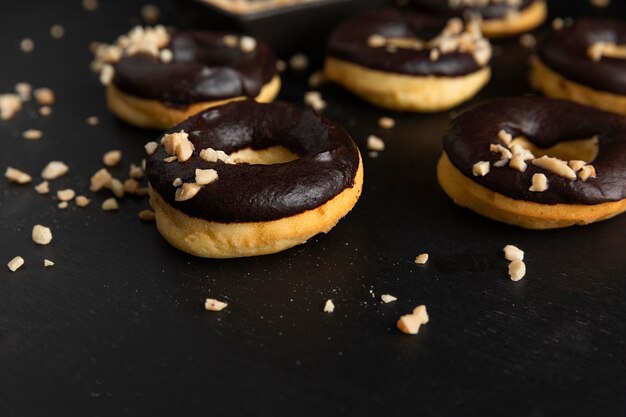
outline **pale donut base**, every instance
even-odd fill
[[[371,103],[380,107],[400,111],[435,112],[449,109],[471,98],[489,81],[491,73],[488,67],[467,75],[455,77],[433,76],[413,76],[375,70],[331,57],[326,57],[324,70],[326,77]]]
[[[327,233],[354,207],[361,193],[363,181],[363,166],[359,155],[359,166],[354,179],[354,186],[344,190],[332,199],[317,208],[277,220],[261,222],[229,223],[214,222],[191,217],[169,205],[154,189],[150,187],[150,203],[155,210],[157,227],[162,236],[173,246],[195,256],[209,258],[224,258],[247,257],[275,253],[306,242],[310,238],[320,233]]]
[[[106,89],[107,103],[110,110],[119,118],[131,124],[142,128],[167,129],[208,108],[217,106],[234,101],[243,100],[247,97],[241,96],[223,100],[195,103],[183,108],[176,108],[168,106],[159,100],[145,99],[122,92],[111,83]],[[280,78],[277,74],[266,84],[262,88],[255,100],[261,103],[265,103],[273,101],[279,92],[281,84]]]
[[[584,225],[599,221],[608,219],[626,211],[626,199],[615,202],[610,202],[592,205],[559,204],[551,205],[512,199],[483,187],[465,176],[452,164],[444,152],[438,162],[437,172],[439,183],[448,196],[458,205],[469,209],[486,217],[505,223],[529,229],[550,229],[566,227],[574,225]],[[489,174],[497,176],[497,172]]]
[[[484,35],[490,38],[496,38],[510,36],[527,32],[532,30],[542,24],[545,20],[547,16],[547,6],[545,0],[535,2],[527,8],[521,11],[512,19],[503,18],[499,19],[483,20],[481,24],[481,29]]]
[[[593,89],[589,87],[576,83],[565,78],[553,71],[537,57],[531,58],[531,69],[530,80],[533,87],[541,92],[545,95],[552,98],[564,99],[587,105],[603,110],[626,115],[626,96],[614,94]]]

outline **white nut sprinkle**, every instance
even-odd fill
[[[217,153],[214,149],[210,148],[206,148],[206,149],[201,150],[199,154],[199,157],[205,161],[210,162],[217,162],[218,158],[218,154]]]
[[[15,114],[21,110],[22,106],[22,100],[18,94],[0,94],[0,120],[8,120],[12,118]]]
[[[150,155],[154,154],[158,148],[158,146],[159,146],[157,142],[152,141],[147,143],[146,143],[144,147],[147,154]]]
[[[382,47],[386,45],[387,41],[385,37],[379,34],[373,34],[368,37],[367,41],[367,45],[372,48],[378,48]]]
[[[519,144],[514,144],[510,146],[510,149],[513,155],[521,155],[524,161],[529,160],[535,159],[535,157],[530,150],[529,150],[525,148]]]
[[[515,260],[509,264],[508,272],[510,277],[512,281],[519,281],[525,276],[526,272],[526,268],[525,263],[521,260]]]
[[[159,52],[159,57],[161,61],[162,62],[166,64],[173,62],[174,56],[173,52],[169,49],[164,49]]]
[[[230,34],[226,34],[222,39],[223,44],[228,47],[231,48],[235,48],[239,45],[239,41],[238,36]]]
[[[18,94],[20,97],[22,101],[26,101],[30,100],[32,93],[32,88],[31,84],[24,82],[20,82],[15,85],[15,90]]]
[[[105,211],[112,211],[117,210],[119,209],[119,205],[116,199],[112,197],[103,201],[101,208]]]
[[[129,177],[136,179],[141,179],[144,175],[144,171],[141,166],[136,165],[132,163],[131,164],[129,170]]]
[[[10,272],[14,272],[24,265],[25,261],[24,260],[21,256],[17,256],[7,263],[7,267],[12,271]]]
[[[139,187],[139,182],[133,178],[128,178],[123,182],[122,187],[122,191],[125,193],[131,194],[135,194],[137,190]]]
[[[284,61],[279,59],[279,60],[276,61],[276,70],[279,72],[284,72],[287,68],[287,63]]]
[[[483,176],[487,175],[490,171],[490,163],[487,161],[479,161],[473,165],[472,172],[474,176]]]
[[[112,178],[110,183],[108,187],[118,199],[123,197],[125,193],[123,184],[120,180],[116,178]]]
[[[250,53],[254,51],[256,49],[257,45],[257,41],[253,38],[249,36],[243,36],[240,40],[239,46],[241,51],[245,53]]]
[[[334,312],[335,306],[332,300],[331,299],[327,299],[329,300],[326,300],[323,310],[323,312],[328,313],[330,313]]]
[[[141,211],[140,211],[138,215],[141,220],[143,221],[150,222],[155,221],[155,213],[151,210],[146,209]]]
[[[175,201],[179,202],[188,200],[194,197],[201,189],[201,185],[194,183],[184,183],[181,187],[176,190],[175,197]]]
[[[581,160],[571,160],[568,162],[568,166],[577,172],[578,171],[583,168],[586,164],[586,162]]]
[[[142,6],[140,10],[140,14],[145,22],[151,25],[157,23],[160,17],[160,9],[156,6],[152,4],[147,4]]]
[[[51,267],[55,265],[56,264],[52,261],[47,259],[44,259],[44,267]]]
[[[529,191],[536,192],[543,192],[547,190],[548,188],[548,181],[547,177],[543,174],[539,173],[532,175],[532,183],[530,189],[529,187]]]
[[[304,102],[315,110],[320,111],[326,108],[327,103],[323,100],[320,92],[316,91],[310,91],[305,93],[304,98]]]
[[[392,129],[395,125],[395,120],[389,117],[382,117],[378,119],[378,124],[380,128],[385,129]]]
[[[522,261],[524,258],[524,251],[513,245],[506,245],[503,249],[505,259],[509,261]]]
[[[586,165],[577,174],[579,179],[583,181],[587,181],[590,178],[596,178],[596,171],[593,165]]]
[[[91,126],[94,126],[99,124],[99,118],[96,116],[90,116],[86,119],[86,123]]]
[[[76,194],[74,190],[67,188],[69,189],[58,190],[56,194],[57,198],[61,201],[69,201],[73,200]]]
[[[406,334],[412,335],[416,335],[418,333],[421,326],[429,322],[429,317],[427,313],[425,304],[420,306],[416,307],[411,314],[401,316],[397,323],[397,326],[399,330]]]
[[[37,244],[41,245],[45,245],[49,244],[52,240],[53,236],[50,228],[40,225],[35,225],[32,230],[32,240]]]
[[[197,184],[202,185],[207,185],[212,183],[218,180],[218,174],[216,170],[212,169],[195,169],[195,179]]]
[[[99,5],[99,1],[97,0],[82,0],[82,5],[85,10],[88,11],[92,12],[98,9]]]
[[[32,177],[26,173],[18,169],[10,167],[7,167],[5,173],[5,177],[10,181],[14,183],[21,184],[26,184],[32,182]]]
[[[536,40],[535,36],[529,33],[528,33],[521,35],[519,39],[519,44],[523,47],[528,48],[530,49],[535,47],[537,41]]]
[[[500,154],[502,159],[511,159],[513,155],[512,154],[510,150],[499,144],[490,144],[490,152],[494,153],[498,153]]]
[[[44,168],[41,173],[41,177],[46,180],[53,180],[58,178],[64,175],[69,171],[69,167],[61,161],[50,161]]]
[[[414,262],[419,265],[423,265],[427,263],[429,259],[429,254],[427,253],[421,253],[423,254],[419,254],[415,259]]]
[[[62,39],[65,33],[65,30],[63,26],[59,24],[56,24],[51,27],[50,31],[50,35],[55,39]]]
[[[172,185],[175,187],[180,187],[183,183],[183,182],[181,178],[177,178],[173,181]]]
[[[25,53],[29,53],[33,51],[35,46],[34,41],[30,38],[25,38],[20,41],[20,49]]]
[[[54,104],[56,99],[54,93],[51,89],[46,87],[42,87],[34,90],[33,95],[38,104],[43,105],[49,106]]]
[[[210,311],[217,312],[222,310],[228,306],[228,303],[222,301],[216,300],[218,299],[207,298],[205,301],[205,310]]]
[[[382,294],[381,296],[381,300],[385,303],[389,303],[397,300],[398,299],[394,296],[389,294]]]
[[[58,203],[57,207],[60,209],[66,209],[70,206],[69,205],[67,201],[62,201]]]
[[[293,56],[289,59],[289,64],[292,69],[298,71],[304,70],[308,67],[309,63],[308,57],[302,53],[298,53]]]
[[[39,110],[39,114],[44,117],[50,116],[52,112],[52,108],[49,106],[42,106]]]
[[[178,157],[176,156],[172,156],[165,158],[162,160],[166,163],[171,163],[178,160]]]
[[[576,179],[576,174],[567,164],[567,163],[557,158],[549,157],[545,155],[539,158],[532,160],[532,164],[540,168],[544,169],[553,173],[559,176],[570,179]]]
[[[41,183],[34,187],[35,191],[39,194],[43,194],[42,195],[50,193],[49,192],[49,182],[47,181],[42,181]]]
[[[99,78],[102,85],[106,86],[110,85],[112,81],[115,74],[115,70],[113,66],[109,64],[104,64],[102,67],[100,74],[100,78]]]
[[[81,207],[81,208],[84,207],[88,206],[90,204],[91,200],[85,196],[81,195],[80,195],[75,198],[75,202],[76,206]]]
[[[319,87],[326,82],[325,74],[321,71],[317,71],[313,72],[309,77],[307,82],[310,88],[317,88]]]
[[[112,177],[106,168],[102,168],[95,173],[90,179],[90,189],[92,192],[96,192],[102,189],[102,188],[109,187],[112,181]]]
[[[119,150],[113,150],[109,151],[104,154],[102,159],[104,164],[105,165],[109,167],[116,166],[121,161],[122,157],[122,152]]]
[[[509,166],[514,169],[521,172],[525,172],[527,168],[527,165],[524,159],[524,155],[522,154],[514,154],[511,160],[510,161]]]
[[[25,139],[30,140],[38,140],[42,138],[43,134],[41,130],[33,129],[28,129],[22,133],[22,137]]]
[[[380,152],[385,150],[385,142],[380,138],[374,135],[369,135],[368,139],[367,140],[367,146],[368,150]]]

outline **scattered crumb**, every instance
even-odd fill
[[[320,92],[316,91],[310,91],[305,93],[304,98],[304,102],[318,112],[326,108],[327,104],[323,99]]]
[[[102,210],[107,211],[114,211],[119,209],[119,206],[117,200],[112,197],[105,200],[104,201],[101,206]]]
[[[123,182],[122,187],[124,193],[132,194],[136,193],[136,192],[139,187],[139,183],[136,179],[132,178],[128,178]]]
[[[381,300],[385,303],[389,303],[397,300],[397,298],[396,297],[389,294],[382,294],[381,296]]]
[[[425,304],[420,306],[416,307],[411,314],[401,316],[397,323],[397,326],[399,330],[406,334],[415,335],[419,332],[420,326],[429,322],[429,317],[427,313]]]
[[[429,259],[429,254],[427,253],[421,253],[423,254],[419,254],[415,259],[414,262],[419,265],[423,265],[427,263]]]
[[[596,171],[593,165],[586,165],[577,174],[579,179],[583,181],[587,181],[590,178],[596,178]]]
[[[169,49],[162,49],[159,53],[159,58],[162,62],[166,64],[170,63],[174,60],[174,56],[173,52]]]
[[[374,151],[370,151],[369,153],[368,151],[368,156],[371,158],[377,158],[379,154],[378,152]]]
[[[113,150],[106,152],[103,156],[103,162],[105,166],[111,167],[116,166],[121,161],[122,157],[122,152],[119,150]]]
[[[68,202],[66,201],[62,201],[56,206],[60,209],[67,209],[69,206]]]
[[[173,181],[172,185],[175,187],[180,187],[183,183],[183,182],[181,178],[177,178]]]
[[[369,135],[367,141],[367,146],[368,150],[380,152],[385,150],[385,142],[380,138],[374,135]]]
[[[313,88],[317,88],[319,87],[327,81],[323,72],[318,70],[319,71],[315,71],[309,76],[308,81],[308,83],[309,87]]]
[[[212,183],[218,180],[218,174],[216,170],[212,169],[195,169],[195,179],[197,184],[202,185],[207,185]]]
[[[555,18],[552,22],[552,28],[555,30],[561,30],[564,26],[565,24],[563,19],[561,18]]]
[[[64,175],[69,171],[69,167],[64,163],[60,161],[50,161],[44,168],[41,173],[41,177],[45,180],[53,180],[58,178]]]
[[[94,126],[99,124],[99,118],[96,116],[90,116],[86,119],[86,123],[91,126]]]
[[[50,88],[44,87],[42,88],[38,88],[33,91],[33,95],[38,104],[43,105],[49,106],[55,103],[55,94]]]
[[[32,88],[31,84],[24,82],[20,82],[15,85],[15,90],[18,94],[20,97],[22,101],[29,101],[32,95]]]
[[[380,128],[387,129],[392,129],[395,125],[395,120],[389,117],[382,117],[378,119],[378,124]]]
[[[509,268],[508,270],[510,277],[512,281],[518,281],[522,279],[525,275],[526,273],[526,267],[524,262],[520,260],[515,260],[509,264]]]
[[[287,68],[287,64],[285,61],[281,60],[277,60],[276,65],[276,70],[279,72],[284,72]]]
[[[39,114],[42,116],[46,117],[52,114],[52,108],[48,106],[42,106],[39,110]]]
[[[40,225],[35,225],[32,230],[32,240],[37,244],[41,245],[45,245],[49,244],[52,240],[53,236],[50,228]]]
[[[38,140],[42,138],[43,134],[41,130],[33,129],[28,129],[22,133],[22,137],[25,139],[30,140]]]
[[[75,195],[76,194],[74,190],[67,188],[69,189],[58,190],[56,194],[58,199],[61,201],[70,201],[74,199]]]
[[[97,0],[82,0],[82,7],[87,11],[88,11],[92,12],[97,10],[99,6],[99,1]]]
[[[20,49],[25,53],[29,53],[33,51],[35,46],[34,41],[30,38],[25,38],[20,41]]]
[[[323,310],[323,312],[327,313],[331,313],[334,312],[335,306],[332,300],[330,299],[328,299],[325,303]]]
[[[474,176],[483,176],[487,175],[490,171],[490,163],[487,161],[480,161],[473,165],[473,167],[472,172]]]
[[[108,64],[104,64],[101,70],[99,79],[102,85],[107,86],[112,82],[115,72],[114,68],[112,65]]]
[[[152,141],[147,143],[146,143],[144,147],[147,154],[150,155],[154,154],[158,148],[158,146],[159,146],[157,142]]]
[[[146,209],[141,211],[140,211],[138,215],[139,217],[142,221],[151,222],[155,221],[155,213],[151,210]]]
[[[532,183],[530,189],[529,187],[529,191],[536,192],[542,192],[546,191],[549,187],[548,185],[548,181],[547,177],[543,174],[539,173],[532,175]]]
[[[24,260],[21,256],[16,256],[10,261],[9,261],[7,265],[11,272],[14,272],[24,265],[25,261]]]
[[[524,258],[524,251],[520,250],[520,249],[513,245],[506,245],[503,249],[504,255],[506,260],[511,261],[522,261]]]
[[[51,267],[55,265],[56,264],[52,261],[47,259],[44,259],[44,267]]]
[[[22,101],[21,97],[17,94],[0,94],[0,120],[8,120],[12,118],[15,114],[21,110],[22,106]]]
[[[512,134],[511,134],[504,130],[500,130],[497,135],[500,140],[506,145],[510,145],[513,139]]]
[[[179,202],[188,200],[194,197],[201,189],[201,185],[194,183],[183,183],[181,187],[176,190],[175,197],[175,201]]]
[[[90,204],[91,200],[85,196],[81,195],[80,195],[75,198],[75,202],[76,206],[81,207],[81,208],[84,207],[88,206]]]
[[[222,310],[228,306],[229,305],[225,302],[210,298],[205,299],[205,310],[217,312]]]
[[[549,157],[545,155],[540,158],[534,159],[532,160],[532,164],[538,167],[551,172],[559,176],[569,179],[576,179],[577,177],[575,172],[569,167],[567,163],[557,158]]]
[[[32,177],[26,173],[18,169],[10,167],[7,167],[5,173],[5,177],[10,181],[14,183],[21,184],[26,184],[32,182]]]
[[[62,39],[65,33],[65,30],[63,26],[59,24],[56,24],[51,27],[50,31],[50,35],[55,39]]]
[[[256,48],[257,46],[257,42],[253,37],[247,36],[242,36],[239,43],[240,50],[245,53],[249,53],[253,52]]]
[[[147,4],[142,6],[140,10],[140,14],[145,22],[151,25],[153,25],[158,22],[161,13],[158,7],[152,4]]]
[[[44,180],[36,186],[34,188],[37,193],[42,195],[50,193],[49,192],[49,182]]]
[[[134,179],[141,179],[144,175],[145,173],[143,168],[142,167],[135,164],[131,163],[129,170],[129,177],[130,177]]]
[[[536,39],[534,35],[529,33],[528,33],[521,35],[519,39],[519,44],[524,47],[527,48],[531,49],[535,47],[536,43]]]
[[[609,6],[611,2],[611,0],[589,0],[590,4],[595,7],[604,8]]]
[[[300,53],[293,55],[289,60],[289,65],[293,70],[300,71],[304,70],[308,67],[309,63],[308,57],[301,53]]]
[[[102,168],[93,175],[90,179],[90,189],[92,192],[96,192],[105,187],[109,187],[112,181],[112,175],[108,172],[106,168]]]

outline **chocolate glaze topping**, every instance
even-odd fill
[[[387,8],[364,13],[352,18],[341,24],[331,36],[327,50],[327,54],[336,58],[352,62],[366,67],[383,71],[420,76],[460,76],[475,72],[481,69],[470,53],[456,53],[442,54],[437,61],[430,60],[430,48],[419,51],[410,49],[398,48],[396,52],[389,52],[384,47],[376,48],[368,46],[368,38],[372,35],[377,34],[387,37],[415,37],[426,40],[430,40],[440,34],[447,22],[446,18],[410,11]]]
[[[262,88],[276,73],[276,59],[273,53],[265,43],[258,41],[256,49],[248,53],[243,52],[237,47],[226,47],[221,40],[226,33],[198,31],[173,32],[168,47],[173,53],[173,62],[165,63],[147,54],[139,54],[123,57],[115,66],[115,74],[113,82],[121,91],[147,99],[154,99],[175,105],[183,106],[198,102],[211,101],[241,96],[256,97]]]
[[[572,81],[600,90],[621,95],[626,95],[626,60],[622,59],[604,57],[598,61],[594,61],[588,56],[587,51],[590,46],[599,41],[612,42],[619,44],[626,44],[626,23],[610,19],[588,18],[582,18],[570,26],[566,26],[560,30],[553,30],[539,45],[537,51],[540,60],[555,71]]]
[[[258,104],[251,99],[228,104],[203,111],[171,129],[168,133],[185,130],[195,147],[192,158],[185,162],[164,163],[163,159],[169,156],[162,146],[147,159],[147,174],[150,184],[167,203],[190,216],[210,221],[227,222],[253,222],[274,220],[294,215],[318,207],[331,199],[347,188],[352,188],[359,163],[359,152],[351,137],[341,128],[311,111],[304,110],[287,103]],[[301,156],[292,162],[269,165],[211,163],[203,160],[198,156],[201,150],[209,147],[229,153],[249,147],[258,150],[281,145]],[[197,169],[216,169],[219,179],[214,183],[204,186],[194,198],[181,202],[175,202],[176,189],[172,184],[177,177],[186,182],[195,182],[195,171]]]
[[[473,108],[463,113],[452,122],[449,132],[444,139],[444,149],[453,165],[470,179],[491,190],[515,199],[547,204],[584,204],[589,205],[626,199],[626,118],[617,115],[570,102],[532,97],[521,97],[495,100]],[[590,178],[586,181],[566,179],[534,166],[528,161],[528,169],[523,173],[508,167],[497,168],[492,166],[501,156],[490,152],[489,145],[501,143],[497,135],[503,129],[515,136],[522,135],[540,148],[548,148],[564,141],[590,138],[598,134],[599,150],[597,158],[592,162],[597,172],[597,178]],[[532,192],[528,190],[534,173],[543,173],[548,177],[549,189],[543,192]],[[472,166],[479,161],[490,161],[492,165],[491,172],[484,177],[472,175]]]
[[[520,11],[531,5],[535,0],[522,0],[519,6],[513,7],[506,4],[501,4],[491,3],[483,7],[469,6],[458,6],[452,7],[450,4],[450,0],[411,0],[411,4],[418,6],[430,11],[443,14],[449,16],[462,16],[467,12],[478,12],[484,20],[498,19],[503,18],[509,11],[514,10]]]

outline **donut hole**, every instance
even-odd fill
[[[560,142],[553,146],[548,148],[541,148],[537,146],[527,138],[523,136],[518,136],[511,141],[511,146],[517,144],[531,151],[537,159],[543,156],[554,157],[565,161],[576,160],[581,160],[590,163],[596,159],[599,151],[599,142],[597,136],[585,139],[570,140]]]
[[[300,158],[300,156],[287,148],[283,146],[277,145],[262,149],[254,149],[249,147],[233,152],[229,155],[231,159],[239,163],[246,163],[254,165],[266,165],[279,164],[293,161]]]

